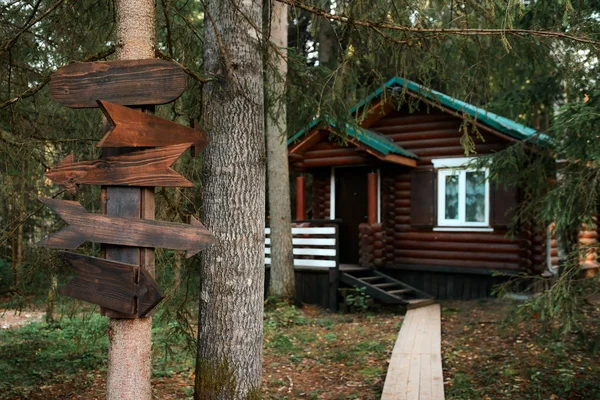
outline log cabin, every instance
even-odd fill
[[[516,142],[538,136],[534,129],[407,80],[395,77],[351,110],[358,124],[341,128],[327,118],[318,119],[289,139],[288,146],[290,170],[297,176],[295,188],[296,226],[293,230],[298,300],[337,309],[340,286],[364,287],[369,295],[389,303],[410,304],[427,304],[432,299],[470,299],[490,296],[494,285],[506,279],[507,275],[522,273],[536,274],[553,272],[559,262],[556,241],[552,236],[523,230],[515,238],[507,235],[519,190],[489,183],[486,169],[474,169],[468,165],[473,158],[499,151]],[[325,256],[302,249],[308,235],[313,235],[313,241],[325,238],[326,227],[336,240],[328,264]],[[467,134],[475,152],[465,157],[464,141]],[[311,234],[307,227],[316,228]]]

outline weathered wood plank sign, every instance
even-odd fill
[[[76,201],[70,201],[47,198],[39,198],[43,203],[58,214],[69,226],[43,240],[38,244],[45,247],[67,249],[75,249],[87,241],[127,246],[167,248],[186,251],[186,259],[192,256],[215,241],[213,236],[199,221],[192,217],[190,225],[159,221],[113,217],[90,213]]]
[[[124,105],[151,105],[168,103],[178,98],[183,92],[186,86],[186,79],[184,71],[176,64],[169,61],[157,59],[145,59],[143,60],[125,60],[102,62],[73,63],[61,68],[52,75],[50,85],[51,95],[57,102],[72,108],[87,108],[98,107],[97,100],[101,99]]]
[[[75,162],[75,157],[72,153],[45,174],[48,178],[72,192],[81,184],[146,187],[163,186],[190,187],[194,185],[170,167],[191,146],[194,157],[209,144],[208,134],[201,128],[190,128],[125,106],[157,105],[173,101],[183,93],[186,85],[185,73],[176,63],[155,59],[145,59],[71,64],[61,68],[52,75],[50,84],[52,97],[58,102],[71,108],[85,108],[100,107],[112,127],[99,143],[97,147],[146,147],[139,151],[107,157],[97,160]],[[140,256],[127,258],[128,262],[145,264],[136,265],[65,252],[61,255],[75,272],[75,276],[62,290],[63,294],[99,305],[116,318],[144,317],[163,297],[160,289],[152,277],[153,256],[145,257],[155,247],[185,250],[188,258],[214,242],[214,238],[198,220],[192,217],[190,225],[153,220],[154,206],[153,200],[143,206],[140,214],[128,213],[132,218],[102,215],[90,213],[77,202],[43,198],[42,202],[62,217],[70,225],[37,244],[53,248],[74,249],[87,241],[106,243],[106,257],[120,257],[125,253]],[[111,188],[105,190],[114,199],[107,207],[109,214],[112,206],[126,203],[125,188]],[[138,204],[124,204],[133,210],[143,201],[141,195],[133,199]]]
[[[57,184],[64,187],[72,192],[76,191],[76,185],[83,184],[133,186],[160,186],[193,187],[193,183],[184,178],[170,167],[191,144],[181,144],[136,152],[130,154],[108,157],[104,159],[79,162],[74,162],[74,154],[69,155],[56,166],[47,172],[46,176]]]
[[[105,101],[97,101],[101,109],[113,128],[98,143],[97,147],[150,147],[167,146],[184,143],[193,143],[194,149],[192,154],[197,155],[209,142],[207,133],[201,128],[195,129],[145,113]]]
[[[71,266],[75,273],[75,277],[60,290],[62,294],[108,308],[126,314],[134,314],[140,317],[144,316],[154,308],[164,297],[159,287],[155,281],[145,269],[134,265],[68,252],[61,252],[62,258]],[[139,271],[139,283],[136,283],[136,271]]]

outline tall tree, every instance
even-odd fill
[[[217,78],[204,85],[203,96],[204,126],[211,136],[211,143],[205,151],[203,162],[203,182],[204,195],[201,215],[207,227],[217,239],[217,243],[202,254],[201,281],[195,395],[195,399],[237,399],[260,398],[262,355],[262,325],[264,282],[265,149],[264,136],[264,87],[262,54],[259,36],[262,29],[262,0],[233,0],[227,3],[217,0],[212,0],[205,3],[205,27],[204,64],[205,72]]]
[[[269,217],[271,233],[271,245],[270,294],[285,299],[294,299],[295,293],[295,282],[292,247],[290,194],[289,183],[289,173],[287,153],[287,113],[285,91],[287,77],[288,5],[275,1],[269,0],[270,20],[270,43],[267,48],[268,62],[265,74],[266,80],[265,84],[267,105],[266,126],[266,138],[267,154]]]
[[[125,399],[148,400],[152,398],[150,379],[152,370],[151,365],[151,338],[152,318],[122,319],[116,318],[110,319],[107,388],[107,399]],[[154,57],[155,28],[154,0],[118,0],[116,9],[117,59],[142,59]],[[105,187],[107,200],[105,207],[107,215],[134,218],[154,219],[154,190],[147,188],[135,188]],[[154,250],[125,247],[106,246],[105,252],[106,258],[139,265],[154,274]]]

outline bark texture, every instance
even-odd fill
[[[217,243],[202,253],[201,283],[195,399],[249,399],[260,398],[262,355],[262,325],[264,282],[265,153],[264,134],[264,87],[261,48],[256,29],[262,28],[262,2],[258,0],[232,0],[228,2],[213,0],[205,4],[204,73],[221,77],[204,85],[203,98],[204,126],[211,136],[211,142],[204,152],[203,167],[203,191],[202,220],[217,239]]]
[[[266,133],[269,212],[270,216],[271,242],[270,294],[287,299],[295,299],[295,279],[294,272],[291,227],[291,215],[287,139],[287,118],[285,98],[285,85],[287,73],[287,63],[285,58],[287,54],[288,15],[288,5],[275,1],[271,1],[271,9],[270,38],[272,44],[268,47],[269,64],[266,70],[266,91],[268,108],[266,122]]]
[[[151,333],[152,317],[135,319],[125,319],[111,318],[109,329],[109,350],[108,357],[107,400],[150,400],[152,397],[150,381],[151,377]],[[154,57],[155,28],[155,19],[154,0],[117,0],[117,25],[117,59],[142,59]],[[105,189],[107,201],[105,206],[107,215],[124,216],[135,218],[154,219],[154,189],[110,187]],[[114,246],[106,246],[106,258],[145,266],[154,275],[154,253],[151,249],[121,248]]]

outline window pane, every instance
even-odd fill
[[[458,196],[458,191],[459,179],[458,175],[447,175],[445,178],[445,220],[458,220],[458,203],[459,201]]]
[[[466,213],[465,218],[466,222],[485,222],[485,171],[472,171],[470,172],[466,172],[466,194],[465,198],[466,204]]]

